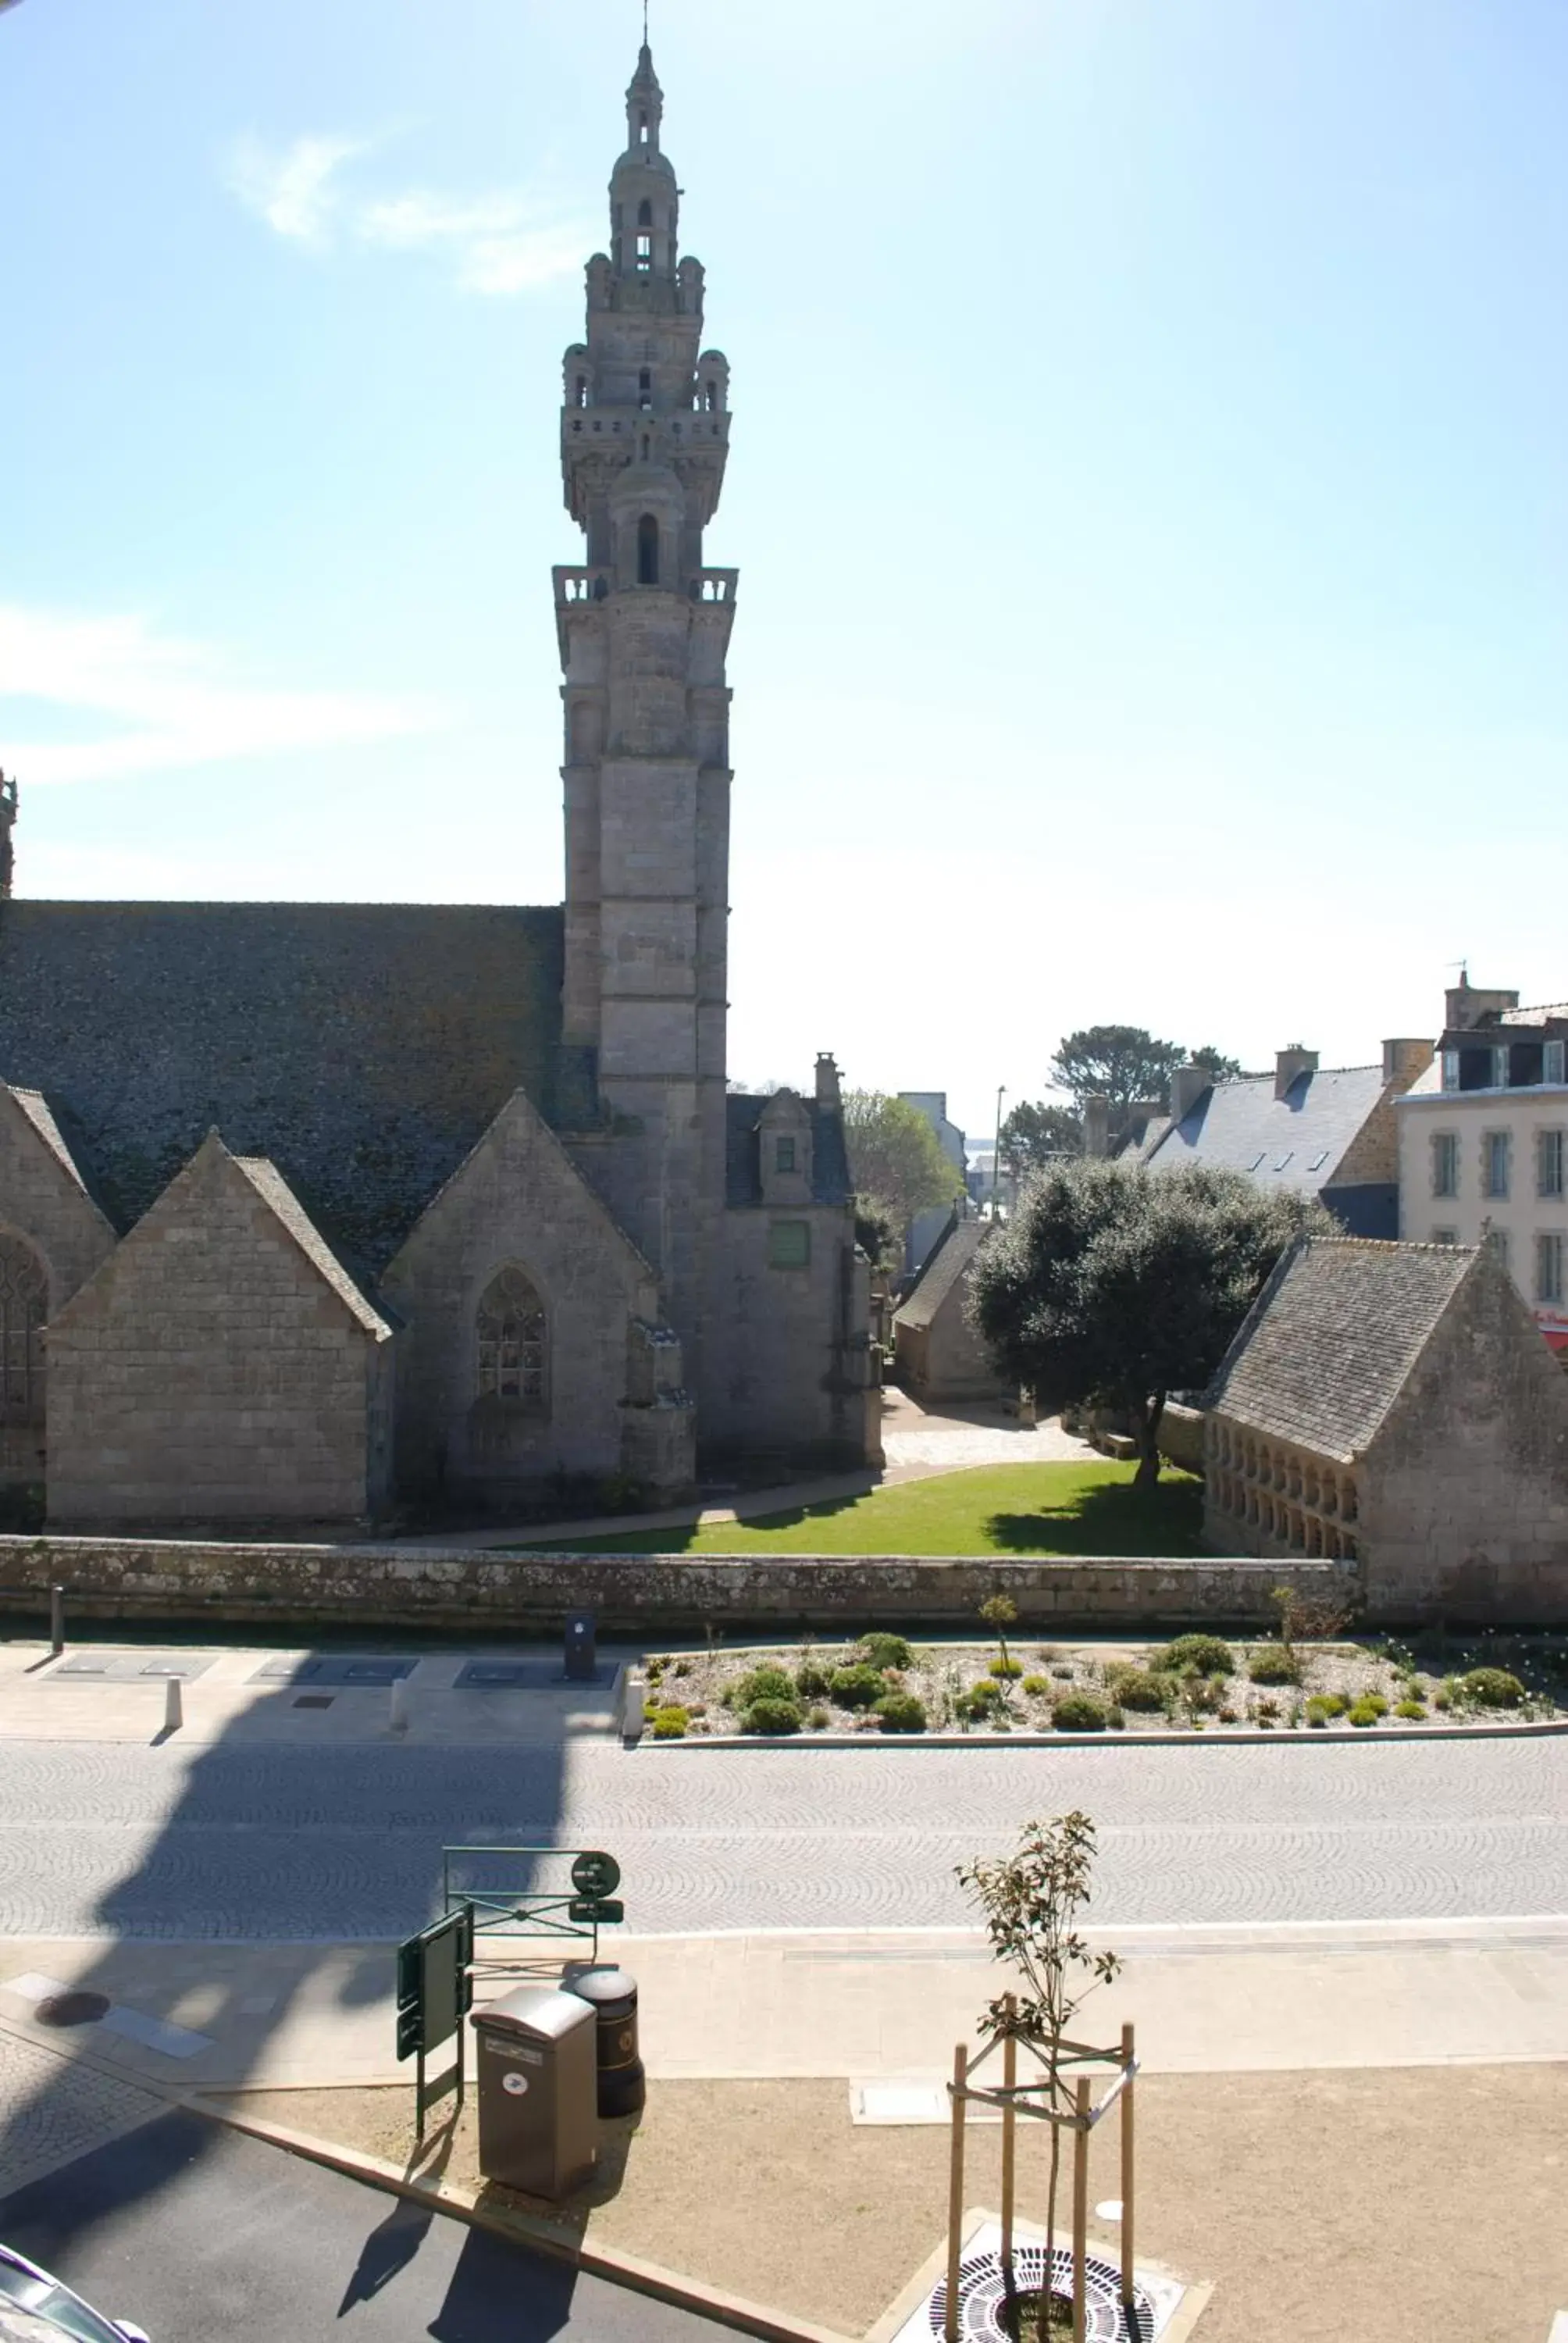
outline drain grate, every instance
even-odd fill
[[[1130,2316],[1121,2301],[1121,2275],[1116,2266],[1094,2255],[1086,2256],[1086,2343],[1151,2343],[1156,2331],[1153,2304],[1141,2287],[1136,2288],[1134,2307]],[[968,2257],[960,2263],[959,2334],[968,2343],[1010,2343],[1010,2331],[1005,2318],[1006,2289],[1000,2254],[990,2252]],[[1044,2247],[1020,2243],[1012,2253],[1015,2294],[1038,2293],[1045,2268]],[[1051,2292],[1070,2302],[1072,2285],[1072,2258],[1070,2247],[1058,2247],[1051,2260]],[[945,2279],[933,2293],[929,2308],[930,2332],[934,2338],[944,2334],[947,2289]]]
[[[310,1684],[337,1687],[386,1687],[412,1674],[417,1663],[412,1657],[319,1654],[269,1661],[248,1680],[254,1683],[288,1684]]]
[[[68,2027],[97,2022],[106,2016],[111,2006],[108,1996],[92,1990],[75,1989],[48,1996],[39,2000],[34,2014],[40,2023],[55,2027]]]
[[[307,1694],[296,1697],[292,1704],[297,1709],[326,1710],[333,1704],[334,1694]]]

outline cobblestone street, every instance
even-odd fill
[[[462,1840],[605,1845],[623,1863],[628,1924],[639,1933],[716,1929],[916,1927],[968,1920],[952,1865],[1005,1840],[1027,1815],[1083,1805],[1099,1824],[1102,1849],[1095,1910],[1101,1922],[1163,1923],[1519,1915],[1568,1910],[1568,1737],[1511,1741],[1163,1748],[636,1751],[596,1740],[517,1748],[372,1745],[277,1747],[0,1744],[0,1929],[15,1936],[116,1935],[177,1938],[395,1938],[423,1918],[438,1891],[440,1847]]]

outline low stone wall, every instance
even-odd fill
[[[1179,1627],[1196,1622],[1251,1626],[1272,1623],[1271,1589],[1284,1581],[1317,1594],[1347,1587],[1346,1574],[1329,1564],[1240,1559],[1177,1560],[712,1556],[496,1554],[388,1545],[249,1544],[75,1537],[0,1537],[0,1614],[45,1615],[51,1585],[64,1585],[70,1616],[110,1620],[489,1632],[558,1632],[568,1609],[593,1608],[602,1634],[643,1636],[769,1627],[898,1624],[974,1628],[979,1604],[998,1591],[1010,1594],[1028,1627]]]

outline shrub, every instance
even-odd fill
[[[1106,1721],[1108,1728],[1114,1731],[1125,1730],[1126,1723],[1125,1714],[1121,1706],[1113,1704],[1108,1709]]]
[[[662,1680],[663,1669],[662,1662],[649,1661],[646,1672],[647,1681],[649,1685],[657,1687]]]
[[[760,1700],[793,1701],[796,1689],[789,1674],[777,1664],[766,1664],[747,1671],[733,1686],[732,1706],[746,1710]]]
[[[1107,1729],[1109,1719],[1107,1705],[1092,1694],[1083,1692],[1067,1694],[1056,1702],[1052,1711],[1051,1722],[1055,1729],[1066,1732],[1089,1732]]]
[[[1248,1664],[1248,1674],[1253,1682],[1267,1684],[1283,1684],[1296,1682],[1299,1674],[1299,1664],[1289,1651],[1277,1642],[1261,1644],[1252,1652]]]
[[[683,1677],[690,1674],[691,1665],[689,1659],[682,1657],[677,1660],[674,1664],[673,1673],[676,1677]]]
[[[1150,1654],[1150,1668],[1184,1674],[1192,1669],[1206,1676],[1221,1673],[1227,1676],[1235,1672],[1235,1658],[1231,1646],[1222,1639],[1204,1633],[1192,1633],[1178,1637],[1161,1652]]]
[[[1396,1705],[1393,1713],[1400,1718],[1412,1721],[1424,1718],[1426,1712],[1423,1702],[1416,1698],[1406,1698],[1401,1700]]]
[[[833,1670],[829,1680],[829,1689],[833,1699],[840,1705],[851,1708],[869,1708],[887,1690],[879,1671],[867,1663],[855,1663]]]
[[[958,1696],[954,1703],[955,1715],[971,1721],[983,1721],[990,1716],[1002,1697],[1000,1686],[992,1680],[985,1679],[978,1683]]]
[[[1050,1688],[1050,1679],[1041,1674],[1030,1674],[1021,1678],[1020,1689],[1027,1696],[1039,1697],[1049,1694]]]
[[[1494,1707],[1511,1707],[1520,1705],[1525,1698],[1525,1687],[1516,1675],[1496,1667],[1484,1666],[1470,1670],[1460,1681],[1459,1691],[1464,1698],[1481,1706]]]
[[[1312,1696],[1306,1703],[1306,1716],[1310,1727],[1326,1727],[1330,1721],[1343,1714],[1346,1706],[1345,1701],[1337,1693]]]
[[[1328,1715],[1310,1700],[1306,1709],[1306,1722],[1309,1729],[1326,1729],[1330,1720]]]
[[[800,1707],[791,1697],[763,1696],[754,1701],[745,1709],[741,1719],[743,1729],[749,1734],[767,1736],[792,1735],[799,1731],[802,1721]]]
[[[1361,1694],[1356,1704],[1371,1705],[1380,1716],[1387,1715],[1389,1710],[1389,1702],[1383,1694],[1375,1690],[1368,1690]]]
[[[928,1723],[924,1704],[914,1694],[904,1692],[889,1692],[875,1704],[875,1713],[880,1720],[880,1730],[885,1734],[911,1734],[924,1731]]]
[[[830,1710],[821,1705],[814,1705],[809,1711],[805,1719],[808,1728],[813,1731],[826,1730],[832,1722]]]
[[[889,1668],[909,1668],[914,1664],[914,1654],[907,1639],[894,1633],[879,1631],[866,1634],[860,1639],[854,1656],[879,1672]]]
[[[1386,1702],[1380,1704],[1372,1697],[1363,1697],[1356,1700],[1348,1710],[1348,1722],[1354,1727],[1364,1728],[1375,1725],[1387,1712]]]
[[[1050,1674],[1053,1679],[1059,1681],[1072,1682],[1076,1671],[1070,1663],[1059,1664],[1053,1664],[1050,1669]]]
[[[669,1739],[684,1737],[688,1732],[689,1722],[689,1712],[683,1707],[672,1704],[661,1707],[654,1713],[651,1722],[651,1732],[654,1738]]]
[[[820,1699],[830,1691],[830,1671],[820,1661],[806,1660],[795,1670],[794,1685],[799,1695],[809,1700]]]
[[[1004,1657],[1000,1656],[989,1663],[989,1673],[992,1677],[1010,1681],[1020,1677],[1023,1673],[1021,1664],[1010,1655]]]
[[[1124,1664],[1107,1670],[1108,1685],[1113,1698],[1122,1708],[1150,1714],[1163,1709],[1171,1699],[1171,1688],[1169,1680],[1153,1671]]]

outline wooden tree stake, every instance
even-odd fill
[[[944,2318],[944,2343],[958,2343],[960,2278],[964,2183],[964,2154],[965,2090],[968,2066],[967,2045],[955,2046],[953,2076],[947,2293]]]
[[[1081,2076],[1076,2083],[1073,2186],[1073,2261],[1072,2286],[1073,2343],[1086,2343],[1087,2325],[1086,2274],[1086,2247],[1088,2189],[1088,2127],[1091,2101],[1090,2079]]]
[[[1122,2301],[1129,2315],[1127,2323],[1136,2338],[1138,2329],[1132,2319],[1135,2293],[1134,2151],[1135,2147],[1134,2070],[1134,2027],[1130,2022],[1121,2028],[1121,2060],[1124,2077],[1120,2112],[1120,2135],[1122,2207],[1121,2243]]]

